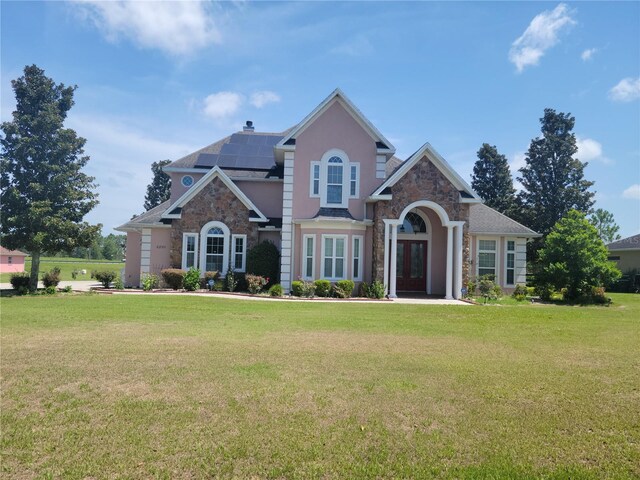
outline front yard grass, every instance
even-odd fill
[[[386,304],[263,302],[175,296],[83,295],[3,298],[1,306],[1,478],[436,478],[640,478],[640,295],[614,295],[612,307],[569,307],[548,305],[459,307]]]
[[[74,280],[72,274],[74,270],[78,272],[75,280],[91,280],[91,272],[95,270],[104,270],[113,271],[119,273],[125,267],[125,262],[117,262],[105,260],[89,260],[80,258],[62,257],[43,257],[40,263],[39,273],[40,280],[43,274],[55,267],[59,267],[61,271],[60,276],[61,281],[69,281]],[[5,283],[9,283],[12,274],[5,272],[0,274],[0,282]],[[27,257],[25,264],[25,272],[30,273],[31,269],[31,258]],[[86,270],[86,274],[81,274],[81,270]]]

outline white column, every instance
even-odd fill
[[[281,285],[287,294],[290,290],[292,278],[293,236],[292,210],[293,204],[292,198],[293,192],[294,152],[285,152],[284,165],[283,196],[283,210],[281,236],[281,258],[280,281]]]
[[[141,234],[141,252],[140,273],[141,275],[150,273],[151,259],[151,229],[147,228],[143,228]]]
[[[463,250],[463,226],[458,224],[455,228],[455,257],[454,280],[454,298],[458,299],[461,297],[462,281]]]
[[[396,292],[397,264],[397,225],[390,225],[391,231],[391,247],[390,270],[389,293],[389,298],[397,298]]]
[[[446,268],[446,273],[445,296],[446,299],[452,299],[452,289],[453,267],[453,226],[449,225],[447,228],[447,245]]]
[[[388,252],[389,244],[389,226],[387,222],[385,222],[384,239],[383,252],[384,250],[384,266],[383,281],[385,289],[385,292],[389,293],[389,250]]]

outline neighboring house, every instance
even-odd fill
[[[624,273],[634,269],[640,272],[640,233],[608,244],[609,255],[608,259],[616,262],[618,268]]]
[[[404,162],[394,156],[395,149],[338,88],[296,126],[282,133],[257,133],[249,121],[244,129],[169,164],[163,169],[173,180],[170,200],[117,228],[127,233],[126,285],[137,286],[143,273],[156,273],[166,267],[198,268],[202,271],[246,270],[246,252],[262,240],[272,241],[281,252],[280,283],[288,292],[294,279],[351,279],[357,282],[383,281],[391,298],[404,290],[457,298],[471,277],[492,273],[501,286],[508,289],[526,281],[526,240],[540,235],[484,205],[474,191],[427,142]]]
[[[1,246],[0,247],[0,273],[9,273],[24,272],[25,263],[25,259],[28,255],[24,253],[17,250],[9,250]]]

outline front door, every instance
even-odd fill
[[[407,240],[397,240],[396,286],[397,291],[403,291],[426,292],[427,251],[427,241]]]

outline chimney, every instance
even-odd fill
[[[253,122],[249,120],[245,122],[247,123],[246,124],[243,128],[243,131],[246,132],[252,132],[254,131]]]

